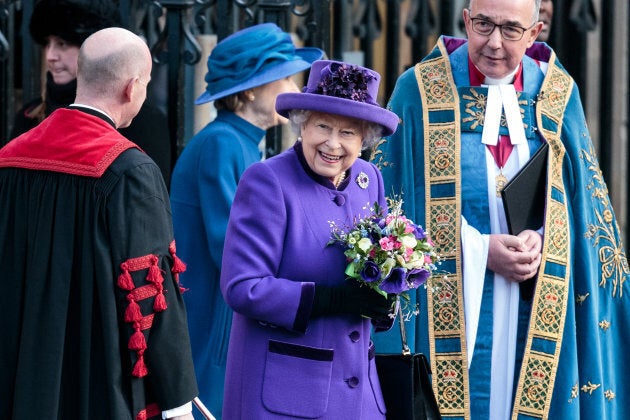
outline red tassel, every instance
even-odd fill
[[[148,274],[146,278],[149,281],[156,284],[163,281],[163,278],[160,269],[158,265],[158,258],[154,256],[152,256],[151,260],[151,264],[149,267]]]
[[[127,298],[130,302],[125,312],[125,322],[133,322],[138,321],[142,319],[142,314],[139,306],[130,294]]]
[[[171,267],[171,271],[174,275],[175,282],[179,284],[179,273],[186,271],[186,265],[176,254],[176,250],[175,241],[173,240],[169,246],[169,251],[172,257],[173,261],[173,266]],[[184,292],[183,291],[180,287],[180,292]]]
[[[122,271],[118,278],[118,287],[119,287],[125,290],[133,290],[135,286],[132,278],[129,272],[128,265],[127,263],[121,263],[120,267]]]
[[[129,340],[128,347],[131,350],[145,350],[147,347],[146,341],[144,335],[140,330],[136,330]]]
[[[139,352],[138,350],[138,359],[136,362],[132,371],[132,375],[136,377],[143,377],[147,375],[148,374],[148,370],[145,364],[144,359],[144,355],[143,357],[144,350],[140,350]]]
[[[177,255],[173,253],[172,255],[173,261],[173,265],[171,269],[172,272],[176,274],[184,272],[186,269],[186,265]]]
[[[154,302],[153,308],[155,312],[161,312],[167,309],[167,305],[164,294],[161,292],[156,295]]]
[[[152,417],[161,416],[162,411],[159,406],[155,403],[150,403],[152,404],[147,405],[145,409],[141,410],[136,416],[136,420],[145,420]]]

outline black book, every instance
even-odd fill
[[[543,225],[546,193],[546,171],[547,167],[548,143],[543,143],[531,158],[506,185],[501,192],[508,227],[510,234],[515,235],[527,229],[537,230]]]
[[[509,233],[515,235],[527,229],[537,230],[543,226],[546,194],[546,172],[547,167],[548,143],[543,143],[530,159],[504,188],[501,192]],[[532,299],[536,282],[536,276],[519,284],[521,298],[528,301]]]

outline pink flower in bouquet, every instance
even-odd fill
[[[394,241],[389,237],[384,237],[379,240],[379,246],[380,244],[382,250],[390,251],[394,249],[395,241]]]

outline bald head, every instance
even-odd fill
[[[144,75],[151,70],[151,55],[146,43],[136,35],[129,31],[121,28],[106,28],[95,33],[86,39],[80,50],[78,59],[77,90],[85,90],[86,95],[90,93],[100,95],[114,92],[131,78]]]
[[[85,40],[79,51],[77,77],[77,95],[76,102],[93,106],[105,111],[112,117],[119,112],[129,113],[130,109],[119,109],[133,104],[128,103],[141,97],[137,108],[131,118],[135,116],[146,96],[146,86],[150,79],[152,63],[150,51],[144,40],[128,30],[121,28],[112,27],[97,31]]]

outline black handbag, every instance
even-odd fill
[[[398,316],[401,330],[402,348],[402,354],[376,354],[375,359],[379,379],[387,411],[386,418],[390,420],[442,420],[431,384],[429,362],[423,353],[411,354],[407,342],[401,306],[398,304]]]

